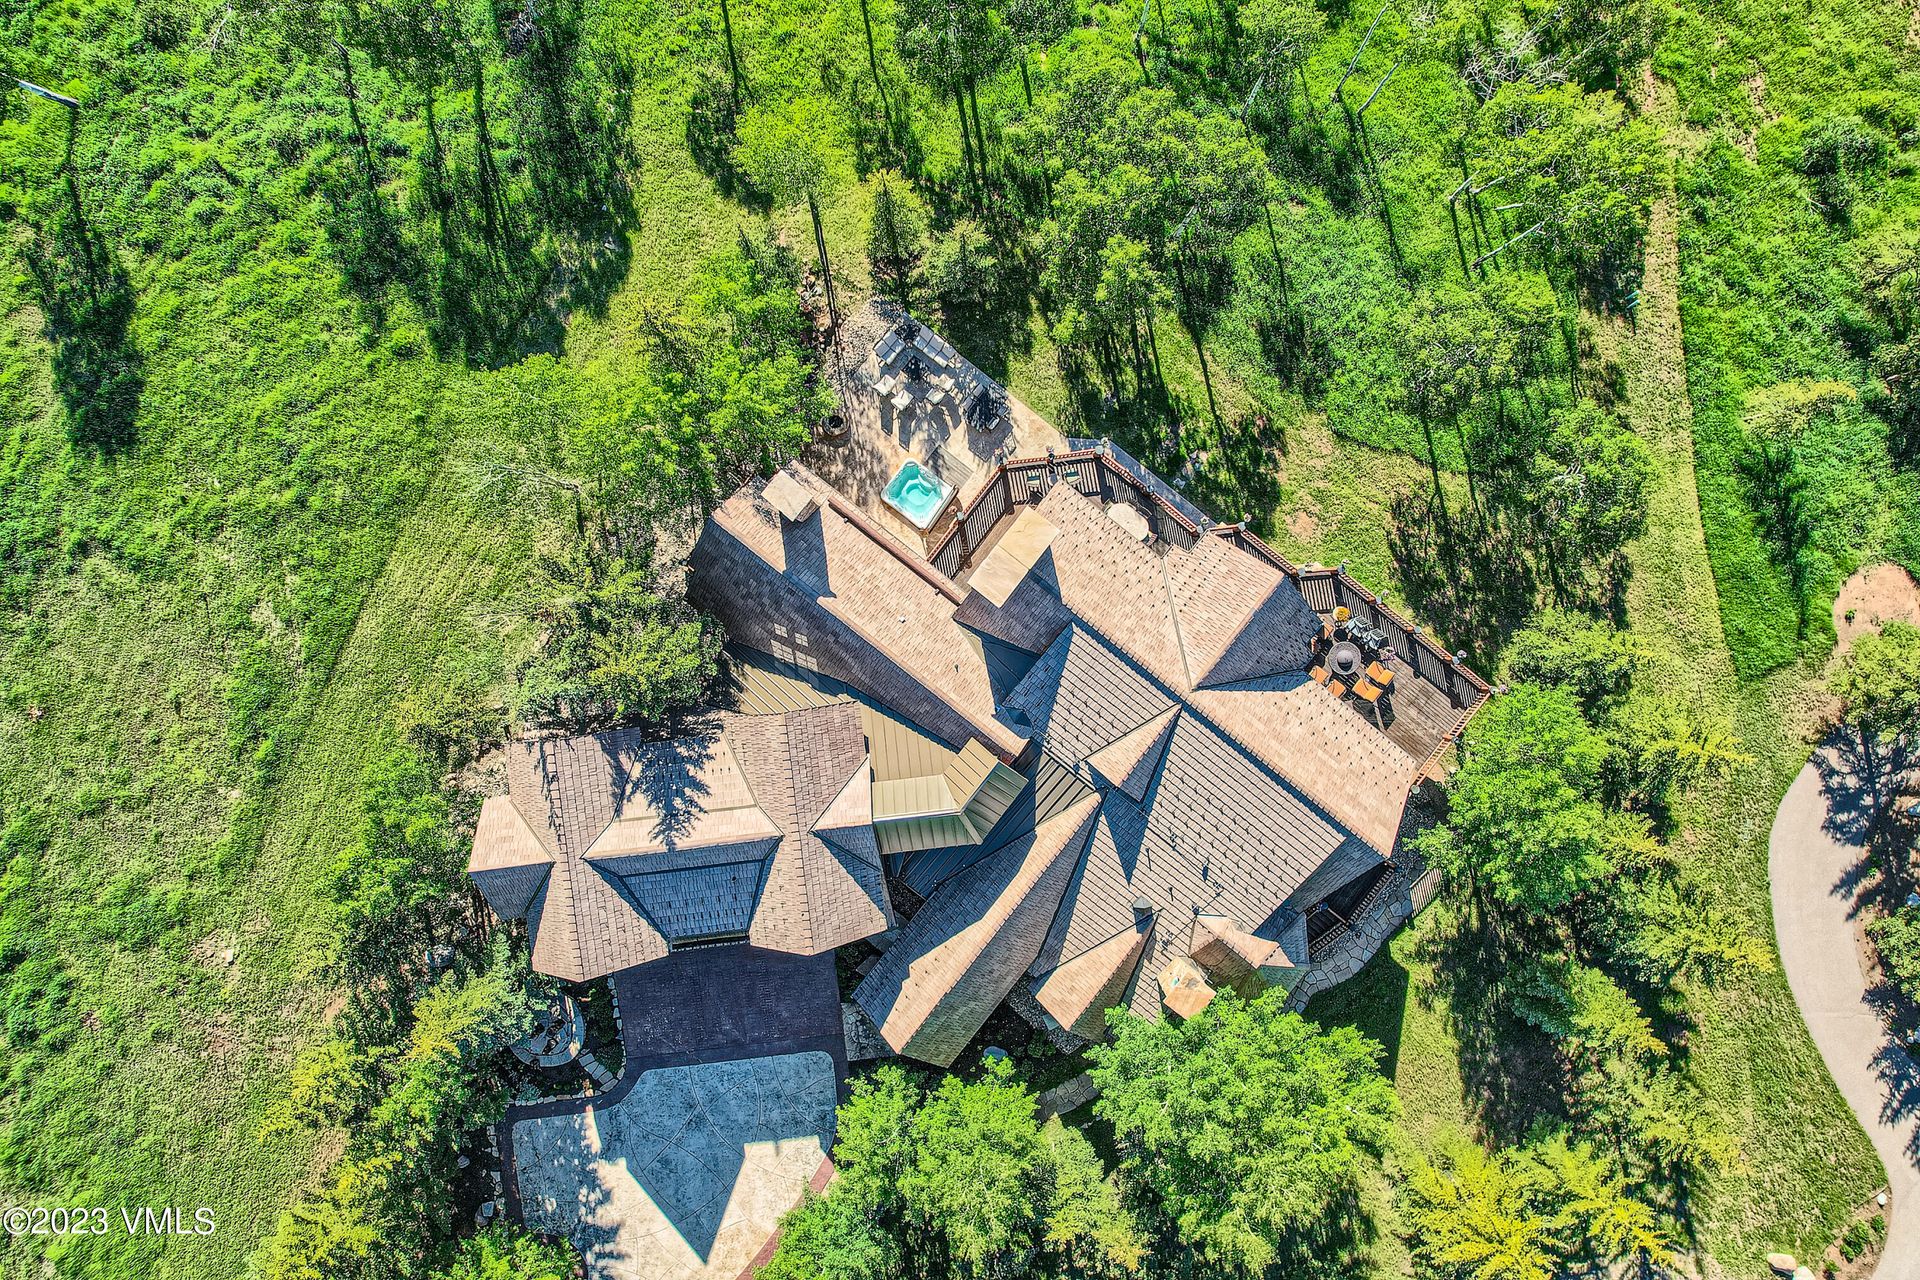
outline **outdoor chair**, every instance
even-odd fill
[[[1337,679],[1330,679],[1327,686],[1334,696],[1338,699],[1344,699],[1348,691],[1347,686],[1341,681]]]
[[[1327,668],[1323,666],[1314,666],[1310,672],[1311,678],[1317,683],[1323,686],[1327,685],[1331,677]]]
[[[912,397],[903,389],[893,396],[890,402],[893,408],[898,412],[904,413],[912,403]]]
[[[1357,681],[1352,690],[1355,695],[1369,704],[1372,709],[1377,722],[1384,729],[1379,703],[1384,690],[1372,681],[1364,676]]]
[[[1366,676],[1384,691],[1391,685],[1395,677],[1395,673],[1378,661],[1372,661],[1366,669]]]

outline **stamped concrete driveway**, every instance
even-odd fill
[[[512,1141],[519,1162],[519,1202],[529,1228],[572,1238],[586,1260],[589,1275],[605,1280],[732,1280],[746,1268],[819,1171],[831,1146],[837,1100],[836,1071],[830,1054],[808,1053],[663,1068],[645,1072],[620,1101],[575,1113],[520,1120],[513,1125]]]
[[[1798,776],[1780,806],[1770,834],[1769,871],[1775,925],[1783,969],[1810,1032],[1840,1090],[1871,1139],[1887,1171],[1891,1195],[1888,1236],[1876,1280],[1920,1280],[1920,1075],[1911,1056],[1890,1042],[1880,1018],[1870,1004],[1854,941],[1857,886],[1865,857],[1866,791],[1839,751],[1824,746]]]

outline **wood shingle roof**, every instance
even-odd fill
[[[761,947],[812,954],[884,930],[893,923],[878,849],[860,815],[870,811],[866,748],[857,705],[838,703],[761,716],[721,715],[689,738],[652,742],[633,729],[573,737],[523,739],[508,746],[509,796],[489,799],[469,868],[499,913],[529,919],[535,969],[564,979],[585,980],[660,958],[674,945],[719,937],[744,937]],[[546,879],[522,902],[516,885],[496,884],[514,858],[533,867],[529,836],[548,858]],[[814,829],[825,819],[829,841]]]

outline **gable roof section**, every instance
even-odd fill
[[[812,823],[810,831],[823,839],[844,838],[844,831],[870,827],[872,820],[872,787],[869,780],[870,757],[863,757],[859,765],[835,797]]]
[[[1048,751],[1069,764],[1078,765],[1103,748],[1177,705],[1169,692],[1144,675],[1095,633],[1072,625],[1064,630],[1005,699],[1002,715],[1010,720],[1015,716],[1045,742]]]
[[[885,1041],[900,1054],[948,1067],[1035,958],[1098,811],[1097,799],[1089,795],[1033,832],[967,868],[936,891],[856,989],[853,999],[874,1021]]]
[[[1190,548],[1169,547],[1166,562],[1176,619],[1185,641],[1193,686],[1205,687],[1306,669],[1322,624],[1297,588],[1276,568],[1219,536],[1204,536]]]
[[[1088,1040],[1101,1038],[1105,1032],[1104,1012],[1109,1007],[1123,1003],[1128,989],[1136,977],[1141,957],[1145,954],[1152,927],[1151,918],[1117,933],[1069,961],[1042,974],[1031,987],[1035,998],[1048,1015],[1072,1034]]]
[[[765,858],[682,869],[648,872],[620,877],[622,884],[657,931],[672,944],[702,939],[746,935],[753,920],[755,901],[766,864]]]
[[[1111,784],[1118,787],[1137,803],[1141,801],[1158,769],[1172,735],[1179,709],[1173,706],[1088,756],[1087,763]]]
[[[673,943],[740,934],[767,948],[812,953],[889,928],[892,920],[877,846],[859,820],[868,775],[860,708],[844,702],[761,716],[721,715],[694,735],[668,742],[649,741],[633,729],[567,738],[522,739],[508,746],[509,795],[488,802],[489,836],[478,842],[470,869],[484,889],[499,857],[531,858],[528,837],[551,858],[547,877],[526,902],[536,970],[570,980],[585,980],[661,957]],[[823,818],[834,824],[832,847],[812,830]],[[527,833],[516,834],[511,819],[518,815]]]
[[[1295,586],[1276,569],[1220,536],[1204,535],[1189,549],[1168,543],[1140,544],[1106,516],[1098,504],[1066,484],[1055,484],[1037,508],[1059,531],[1050,550],[1051,585],[1081,628],[1097,634],[1159,688],[1163,705],[1178,699],[1207,716],[1214,726],[1383,855],[1393,847],[1404,803],[1420,766],[1372,723],[1301,673],[1321,624]],[[1026,681],[1005,700],[1032,721],[1032,705],[1046,694]],[[1010,609],[1043,586],[1032,574],[1009,599]],[[1093,746],[1077,741],[1062,751],[1079,762],[1110,737]],[[1051,714],[1032,726],[1036,734],[1053,734]],[[1048,666],[1045,654],[1027,680]]]
[[[785,521],[751,485],[735,493],[708,518],[690,557],[690,590],[698,603],[721,619],[736,642],[844,681],[953,745],[978,737],[1004,759],[1015,759],[1026,747],[1026,738],[995,719],[993,673],[976,637],[953,620],[955,604],[965,598],[958,587],[865,522],[813,473],[794,465],[784,472],[819,499],[819,508],[802,521]]]
[[[504,919],[517,918],[525,914],[538,890],[545,884],[553,864],[553,856],[509,796],[493,796],[483,802],[476,829],[473,854],[469,866],[470,875],[494,911]]]

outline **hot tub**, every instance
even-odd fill
[[[953,496],[954,488],[909,458],[882,492],[884,501],[920,531],[925,532],[931,527]]]

